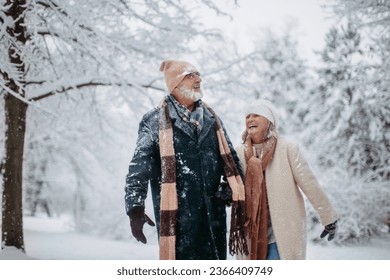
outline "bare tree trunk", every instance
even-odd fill
[[[24,251],[23,222],[22,191],[23,158],[26,121],[27,104],[10,94],[5,93],[5,156],[3,164],[3,198],[2,221],[2,246],[13,246]],[[6,14],[14,19],[14,28],[7,27],[7,32],[20,44],[24,45],[27,42],[24,24],[24,10],[26,6],[26,1],[21,1],[7,0],[6,5],[10,5]],[[9,78],[7,74],[4,74],[7,87],[14,93],[24,97],[25,95],[24,89],[21,85],[25,76],[25,66],[15,46],[11,46],[8,51],[9,58],[11,62],[20,75],[18,82]]]
[[[6,127],[5,154],[3,180],[3,198],[2,221],[2,244],[6,246],[13,246],[24,251],[23,225],[22,206],[22,187],[23,161],[24,141],[26,122],[26,113],[27,107],[25,103],[14,97],[8,94],[5,98],[5,116]]]

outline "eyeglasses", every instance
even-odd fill
[[[184,76],[186,77],[184,78],[194,79],[195,77],[199,77],[202,75],[198,72],[193,72]]]

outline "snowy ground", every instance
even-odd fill
[[[342,279],[367,278],[377,275],[383,275],[387,274],[390,261],[390,237],[382,240],[373,240],[370,244],[355,246],[336,246],[330,242],[326,247],[308,243],[308,253],[306,261],[284,261],[280,262],[238,261],[225,262],[215,261],[182,261],[170,262],[158,261],[158,247],[154,232],[156,228],[146,228],[145,233],[148,239],[148,245],[140,244],[132,238],[126,241],[115,241],[72,232],[66,220],[24,217],[26,255],[12,247],[7,247],[0,252],[0,279],[36,279],[43,280],[62,279],[88,279],[101,280],[130,277],[137,279],[169,279],[192,280],[209,279],[211,275],[213,279],[257,279],[265,276],[274,279],[287,279],[295,276],[302,280]],[[136,274],[123,275],[118,272],[124,269],[133,271],[154,271],[158,269],[164,273],[169,273],[174,269],[187,271],[193,269],[201,270],[200,275],[184,275],[156,274],[160,276],[146,274],[137,277],[131,276]],[[241,275],[211,274],[221,268],[227,271],[233,269],[261,268],[272,269],[272,275]],[[336,279],[328,276],[337,275]]]
[[[68,224],[65,219],[60,220],[54,219],[24,217],[26,255],[21,254],[12,248],[6,248],[0,252],[0,259],[28,259],[51,260],[154,260],[158,259],[158,246],[154,236],[148,236],[156,228],[149,228],[146,232],[148,239],[148,244],[144,244],[136,242],[132,238],[127,241],[116,241],[72,232],[67,225]],[[390,260],[390,235],[388,239],[372,240],[371,244],[348,246],[337,246],[330,242],[325,246],[308,243],[307,260]]]

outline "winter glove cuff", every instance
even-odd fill
[[[325,226],[323,231],[320,236],[322,238],[323,238],[328,235],[328,241],[332,241],[330,240],[334,239],[337,229],[337,219],[336,221],[332,223]]]
[[[225,205],[230,206],[230,205],[232,201],[232,191],[228,183],[223,181],[224,182],[221,182],[218,188],[218,190],[215,194],[215,196],[223,201]]]
[[[155,226],[155,224],[144,212],[144,208],[142,207],[136,207],[129,211],[130,225],[133,236],[137,239],[135,240],[140,241],[145,244],[147,243],[147,242],[146,238],[143,232],[143,227],[145,223],[146,223],[151,226]]]

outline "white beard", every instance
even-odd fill
[[[187,86],[181,85],[183,86],[179,87],[179,90],[183,97],[189,98],[190,99],[194,101],[196,101],[200,100],[203,96],[203,92],[201,90],[198,92],[193,91],[193,90],[186,87]]]

